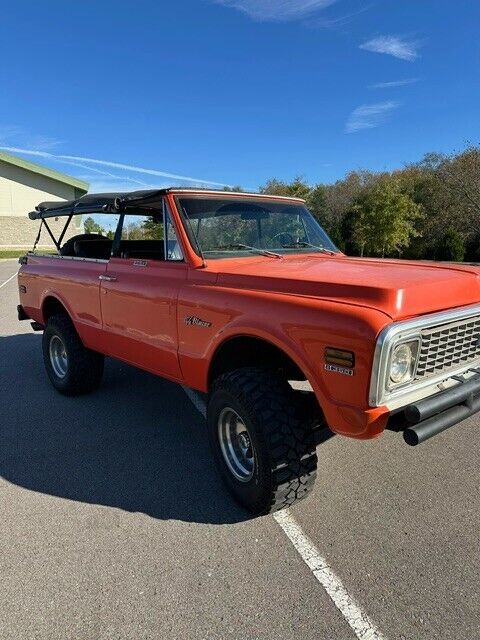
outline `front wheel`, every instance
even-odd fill
[[[79,395],[93,390],[99,386],[103,375],[104,359],[102,355],[88,349],[83,345],[69,317],[63,314],[53,315],[49,320],[43,334],[42,346],[44,362],[47,374],[53,386],[61,393],[65,395]]]
[[[222,375],[214,383],[209,400],[207,418],[209,436],[216,464],[228,488],[238,502],[256,515],[270,513],[291,505],[304,497],[312,490],[316,476],[317,460],[313,431],[309,425],[303,423],[297,408],[290,386],[270,371],[256,368],[243,368]]]

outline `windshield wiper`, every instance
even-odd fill
[[[283,257],[279,254],[274,252],[251,246],[240,243],[230,243],[230,244],[219,246],[212,250],[203,253],[208,253],[225,250],[247,250],[256,252],[267,257],[279,258]]]
[[[305,247],[305,248],[309,247],[330,255],[336,255],[336,252],[325,248],[326,247],[317,246],[307,242],[303,241],[295,241],[297,242],[282,245],[282,248],[292,248]]]

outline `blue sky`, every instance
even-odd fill
[[[0,146],[32,152],[22,155],[89,181],[95,190],[201,183],[238,184],[255,189],[272,176],[286,180],[300,174],[310,182],[331,182],[355,168],[391,169],[421,158],[426,151],[458,151],[468,142],[479,143],[480,86],[479,69],[480,2],[471,0],[204,0],[92,2],[18,1],[3,13],[0,28]]]

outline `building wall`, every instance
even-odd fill
[[[31,221],[28,217],[28,213],[33,210],[41,201],[50,201],[71,200],[81,195],[74,187],[45,176],[40,175],[5,162],[0,162],[0,248],[31,248],[34,242],[38,232],[40,221]],[[66,222],[65,218],[52,219],[48,222],[56,238]],[[47,232],[43,228],[39,248],[51,248],[53,244]],[[81,223],[76,216],[75,224],[71,224],[65,239],[80,232]]]
[[[28,219],[12,216],[0,216],[0,250],[5,249],[32,249],[40,227],[40,220],[34,221]],[[58,238],[65,225],[67,219],[64,216],[56,221],[55,218],[46,220],[55,238]],[[39,243],[37,245],[37,249],[55,249],[54,245],[45,227],[43,226]],[[73,236],[83,232],[83,226],[77,217],[77,221],[72,221],[65,235],[63,242]]]

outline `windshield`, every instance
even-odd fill
[[[186,222],[186,228],[193,241],[204,255],[210,258],[228,257],[234,255],[247,255],[257,252],[276,252],[270,255],[309,252],[337,251],[335,246],[321,227],[306,208],[299,203],[276,200],[221,196],[209,197],[178,197],[177,202]]]

